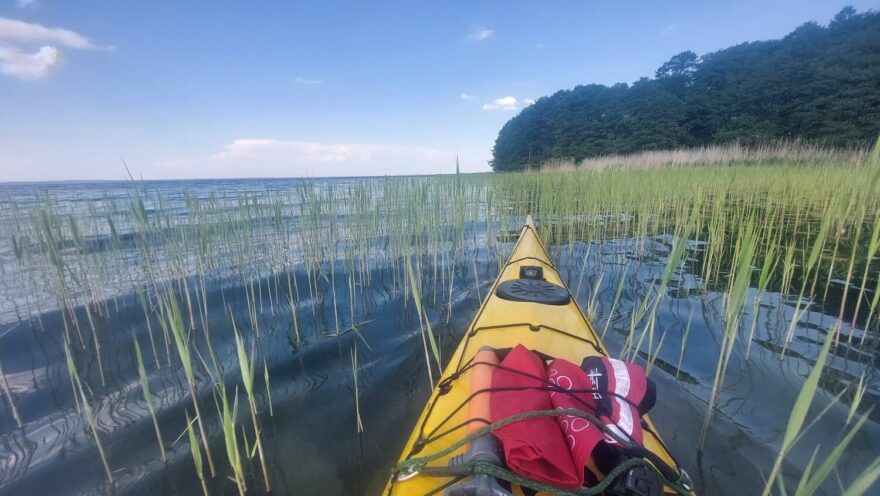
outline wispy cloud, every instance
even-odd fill
[[[34,8],[38,6],[38,1],[36,0],[17,0],[17,5],[21,8]]]
[[[470,32],[467,34],[466,39],[471,41],[475,41],[479,42],[487,40],[493,36],[495,32],[494,30],[487,28],[483,26],[477,26],[472,28]]]
[[[305,85],[317,85],[324,84],[322,80],[311,79],[300,77],[296,77],[294,81],[298,84]]]
[[[225,145],[220,151],[202,159],[181,157],[175,157],[159,162],[155,171],[160,177],[251,177],[356,176],[382,174],[412,174],[454,172],[455,160],[455,151],[438,148],[414,146],[360,143],[326,143],[290,140],[248,138],[235,140]]]
[[[491,102],[483,104],[482,109],[487,110],[514,111],[518,109],[518,102],[516,98],[512,96],[506,96],[501,98],[496,99]]]
[[[212,156],[211,160],[215,162],[229,162],[244,159],[274,159],[293,160],[311,163],[349,162],[354,161],[366,162],[371,160],[374,154],[372,145],[323,144],[312,142],[274,140],[269,139],[238,139],[225,146],[223,151]]]
[[[663,28],[660,32],[661,37],[662,36],[667,36],[672,34],[676,32],[678,28],[678,24],[672,23]]]
[[[478,98],[477,96],[472,95],[465,93],[461,93],[460,95],[460,99],[463,100],[474,100]]]
[[[62,28],[51,28],[38,24],[0,17],[0,40],[12,43],[29,44],[49,44],[65,46],[70,48],[83,49],[97,48],[92,42],[85,37],[73,31]]]
[[[39,79],[45,76],[60,63],[62,53],[58,46],[73,49],[99,49],[88,38],[68,29],[48,27],[38,24],[0,17],[0,73],[24,79]]]
[[[529,106],[535,103],[536,101],[536,100],[529,98],[525,98],[523,101],[523,105],[525,106]]]

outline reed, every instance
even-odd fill
[[[423,311],[421,295],[418,282],[414,273],[409,257],[407,257],[406,262],[407,273],[409,278],[411,295],[415,305],[424,347],[426,364],[430,385],[434,384],[432,369],[433,368],[428,354],[428,341],[430,344],[431,353],[435,361],[438,370],[442,370],[439,348],[430,325],[430,321],[427,315]]]
[[[229,401],[228,394],[224,385],[220,383],[217,387],[218,393],[215,398],[219,397],[220,402],[217,406],[220,413],[220,417],[226,451],[227,460],[233,472],[232,479],[235,483],[240,496],[244,496],[247,491],[246,481],[243,462],[241,455],[241,449],[238,436],[236,429],[238,413],[238,389],[236,388],[231,407]]]
[[[360,393],[358,383],[358,371],[357,348],[356,342],[354,342],[350,351],[351,357],[351,363],[354,386],[355,412],[356,420],[356,428],[358,433],[364,432],[364,428],[360,411]]]
[[[22,421],[15,403],[15,401],[2,367],[2,363],[0,363],[0,385],[2,385],[4,395],[8,406],[18,427],[23,427]]]
[[[754,220],[752,219],[738,238],[742,243],[737,246],[738,256],[732,269],[732,281],[726,304],[726,313],[720,358],[717,363],[716,371],[701,432],[699,445],[702,449],[719,393],[722,386],[726,371],[739,329],[742,314],[751,277],[753,260],[755,255],[756,242]]]
[[[161,456],[163,462],[167,462],[165,448],[153,403],[149,382],[144,365],[140,347],[137,339],[133,339],[136,361],[142,388],[143,396],[152,420]]]
[[[794,446],[800,434],[811,404],[816,394],[819,382],[834,336],[827,336],[815,363],[796,400],[786,428],[779,452],[766,482],[763,496],[769,495],[775,482],[785,456]]]
[[[208,496],[209,492],[208,491],[204,474],[203,463],[201,452],[196,434],[193,428],[193,424],[196,420],[191,420],[188,411],[186,417],[187,422],[186,427],[191,455],[193,460],[197,476],[199,480],[202,491],[205,496]]]
[[[270,484],[261,438],[261,431],[257,417],[257,408],[255,399],[254,382],[254,361],[252,356],[248,357],[247,351],[240,334],[236,328],[233,319],[233,327],[235,334],[235,342],[240,372],[249,404],[253,428],[256,449],[259,457],[266,492],[271,492],[271,482]]]
[[[162,304],[165,321],[170,329],[184,373],[195,413],[195,419],[198,425],[203,446],[208,464],[211,477],[216,477],[216,472],[204,425],[203,417],[199,405],[196,380],[193,368],[189,342],[189,338],[177,300],[170,292]]]
[[[74,392],[83,415],[95,441],[104,470],[108,482],[112,484],[114,480],[100,438],[96,419],[83,387],[71,352],[68,345],[65,349],[67,369],[74,387]]]

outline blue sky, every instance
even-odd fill
[[[690,48],[700,54],[746,41],[779,38],[809,19],[825,24],[847,3],[861,10],[880,7],[880,0],[680,1],[581,1],[339,2],[7,0],[0,0],[0,180],[125,179],[122,157],[135,175],[151,178],[321,176],[405,174],[452,172],[457,154],[463,171],[485,171],[499,128],[531,100],[577,84],[631,82],[650,74],[673,54]]]

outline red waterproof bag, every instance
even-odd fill
[[[602,431],[593,423],[581,417],[571,416],[556,417],[565,435],[574,466],[580,467],[584,466],[593,450],[599,442],[603,441],[605,437]],[[563,359],[556,359],[549,364],[548,371],[548,379],[562,390],[588,390],[595,389],[584,370],[573,363]],[[559,409],[573,408],[596,415],[596,401],[598,393],[590,391],[570,393],[550,392],[549,397],[554,408]]]
[[[577,489],[583,484],[583,464],[575,465],[556,417],[536,417],[509,424],[494,431],[495,436],[502,442],[506,463],[511,470],[530,479],[565,489]],[[547,390],[547,373],[543,360],[519,344],[504,358],[500,366],[518,371],[514,372],[498,368],[493,372],[492,389],[514,388],[511,390],[494,390],[491,395],[491,419],[493,423],[520,413],[538,410],[549,410],[554,408]]]
[[[643,369],[637,365],[606,357],[592,356],[586,357],[580,367],[564,359],[555,359],[547,367],[541,358],[521,345],[517,345],[493,372],[490,400],[491,418],[493,423],[523,412],[572,408],[591,413],[619,436],[641,444],[643,435],[640,423],[641,407],[646,411],[653,404],[654,396],[649,394],[648,381]],[[584,483],[584,466],[599,443],[617,444],[613,437],[607,436],[593,423],[581,417],[580,416],[537,417],[512,423],[494,431],[503,445],[506,463],[511,470],[530,479],[565,489],[579,489]],[[600,470],[604,470],[597,459]]]

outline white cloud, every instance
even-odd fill
[[[0,40],[18,44],[48,44],[65,46],[70,48],[83,49],[97,48],[87,38],[73,31],[61,28],[51,28],[38,24],[0,17]]]
[[[678,25],[674,23],[673,23],[666,26],[660,31],[660,35],[663,36],[667,36],[672,34],[677,31],[678,27]]]
[[[296,77],[294,81],[298,84],[305,85],[317,85],[324,84],[322,80],[309,79],[301,77]]]
[[[523,101],[523,105],[525,106],[529,106],[535,103],[536,101],[536,100],[529,98],[525,98]]]
[[[225,146],[223,151],[212,156],[211,160],[217,162],[230,162],[245,159],[268,159],[297,160],[312,163],[325,163],[359,161],[363,162],[370,161],[373,156],[373,152],[370,145],[329,145],[311,142],[285,141],[266,139],[239,139]]]
[[[51,28],[38,24],[0,17],[0,73],[24,79],[39,79],[45,76],[60,62],[62,54],[58,46],[74,49],[98,49],[89,39],[73,31],[61,28]]]
[[[476,96],[465,93],[461,93],[460,95],[460,99],[463,100],[473,100],[478,98]]]
[[[332,144],[291,140],[257,139],[236,139],[224,146],[222,150],[205,158],[174,157],[158,162],[153,170],[145,173],[151,177],[317,177],[449,173],[455,170],[456,151],[429,147],[357,143]]]
[[[506,96],[501,98],[496,99],[489,103],[485,103],[482,107],[483,110],[490,110],[513,111],[517,110],[517,104],[518,102],[516,98],[512,96]]]
[[[35,53],[24,52],[9,46],[0,45],[0,73],[28,80],[39,79],[47,75],[50,70],[60,62],[60,52],[55,46],[46,46],[40,47]]]
[[[484,41],[488,39],[494,35],[495,31],[491,29],[484,27],[474,27],[471,31],[466,37],[466,39],[479,42]]]
[[[403,145],[339,141],[317,142],[277,139],[242,139],[223,142],[193,144],[186,140],[177,143],[172,139],[157,147],[152,145],[139,148],[119,143],[107,149],[106,142],[99,139],[74,143],[58,142],[50,146],[40,143],[18,140],[0,133],[0,181],[127,179],[128,175],[118,156],[122,153],[134,177],[148,179],[225,178],[258,177],[320,177],[443,174],[454,173],[458,155],[462,172],[489,172],[490,148],[481,144],[455,149],[443,145],[431,146]]]

